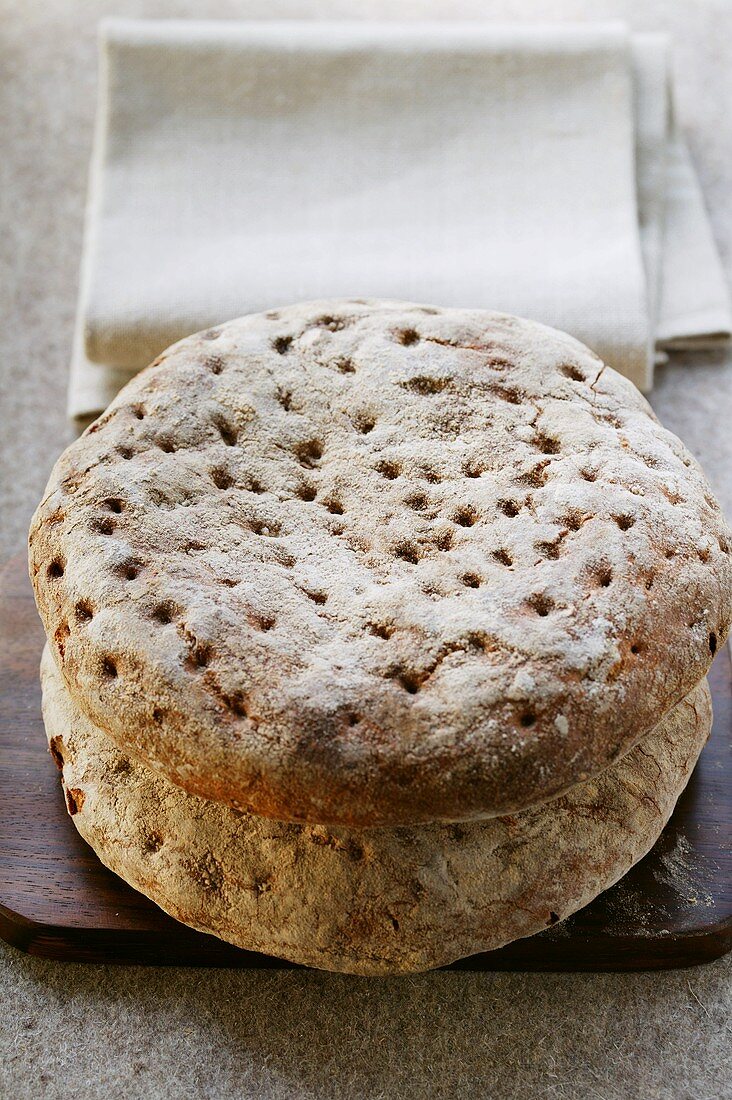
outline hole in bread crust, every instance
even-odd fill
[[[93,610],[91,605],[88,601],[82,600],[77,603],[75,609],[75,616],[77,621],[81,623],[88,622],[93,618]]]
[[[522,403],[524,395],[519,390],[503,386],[494,385],[490,387],[490,392],[497,397],[511,404],[518,405]]]
[[[118,677],[118,672],[116,662],[111,657],[107,656],[102,659],[102,672],[107,678],[114,679]]]
[[[299,444],[295,448],[295,453],[301,465],[307,468],[313,468],[317,466],[323,454],[323,445],[319,439],[312,439]]]
[[[228,446],[233,446],[237,443],[238,434],[235,428],[221,421],[217,426],[219,430],[222,441]]]
[[[709,649],[712,656],[714,656],[716,652],[718,643],[717,635],[714,631],[709,634]]]
[[[415,694],[419,691],[421,684],[421,679],[416,673],[405,671],[397,676],[397,679],[405,690],[410,694]]]
[[[324,605],[327,601],[327,594],[321,591],[315,591],[303,589],[305,596],[313,602],[319,605]]]
[[[560,452],[560,444],[558,440],[547,435],[539,434],[534,440],[534,445],[541,453],[548,454],[556,454]]]
[[[55,764],[59,771],[63,770],[64,763],[63,750],[63,742],[61,736],[55,736],[50,741],[49,746],[49,750]]]
[[[293,337],[290,335],[281,335],[272,340],[272,347],[279,355],[284,355],[289,351],[293,341]]]
[[[325,315],[315,320],[314,324],[319,327],[325,328],[332,332],[336,332],[344,330],[353,318],[348,317],[337,317],[330,315]]]
[[[420,556],[417,548],[413,544],[404,542],[397,545],[394,550],[395,555],[408,563],[415,564],[419,561]]]
[[[208,643],[202,642],[198,642],[192,647],[191,656],[193,661],[197,667],[202,668],[206,667],[210,662],[213,655],[213,649]]]
[[[577,531],[582,527],[583,517],[579,512],[573,511],[564,515],[560,521],[563,526],[572,531]]]
[[[107,535],[112,535],[115,529],[115,524],[110,516],[93,519],[90,524],[91,529],[100,534]]]
[[[528,606],[538,615],[542,617],[548,616],[555,606],[554,600],[549,596],[543,593],[538,593],[531,596],[527,601]]]
[[[547,463],[543,461],[532,468],[532,469],[521,475],[516,479],[518,483],[534,488],[538,488],[546,484],[548,476],[546,467]]]
[[[277,537],[280,533],[281,528],[277,522],[272,520],[266,521],[255,517],[251,522],[250,526],[252,531],[256,534],[267,537]]]
[[[159,833],[155,832],[151,832],[146,835],[143,841],[143,848],[146,853],[153,854],[160,850],[163,845],[163,839]]]
[[[472,527],[477,521],[479,517],[477,512],[471,506],[463,506],[456,511],[453,515],[453,522],[463,527]]]
[[[434,544],[437,549],[444,552],[450,550],[453,544],[453,532],[448,529],[436,533],[434,540]]]
[[[394,461],[386,460],[379,463],[376,468],[377,472],[387,479],[390,480],[394,480],[400,476],[401,470],[399,464]]]
[[[154,620],[163,625],[171,623],[179,611],[172,602],[164,601],[155,606],[152,612],[152,616]]]
[[[408,328],[400,331],[397,335],[398,342],[404,346],[410,346],[416,344],[420,339],[419,333],[413,328]]]
[[[507,549],[501,548],[494,551],[492,555],[494,559],[504,566],[510,566],[513,564],[513,560]]]
[[[375,418],[368,414],[357,414],[353,420],[354,425],[357,431],[361,434],[368,434],[374,429],[376,422]]]
[[[422,375],[411,378],[399,384],[404,388],[408,389],[422,396],[434,395],[439,393],[448,388],[451,382],[451,378],[426,376]]]
[[[223,442],[228,446],[233,446],[237,443],[238,433],[236,427],[229,422],[224,416],[218,415],[213,418],[213,422],[219,433]]]
[[[382,639],[387,640],[393,635],[394,631],[390,624],[383,623],[371,623],[367,625],[371,634]]]
[[[50,579],[60,579],[64,574],[64,566],[60,559],[54,559],[49,565],[47,569],[47,574]]]
[[[85,799],[84,791],[79,788],[66,788],[65,793],[67,807],[69,815],[72,816],[80,812],[83,807]]]
[[[243,694],[239,693],[233,693],[235,694],[222,696],[225,705],[236,715],[240,717],[248,717],[248,708],[247,701]]]
[[[436,484],[440,482],[441,478],[439,472],[430,467],[422,467],[418,473],[419,476],[429,483]]]
[[[131,559],[119,565],[116,571],[125,579],[129,581],[136,579],[142,568],[142,563],[135,559]]]
[[[561,537],[553,541],[542,541],[535,544],[536,551],[548,559],[558,559],[560,555]]]
[[[226,470],[220,467],[216,467],[211,472],[211,478],[215,486],[220,489],[225,490],[233,486],[235,482],[234,477]]]

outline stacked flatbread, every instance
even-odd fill
[[[534,933],[568,916],[622,876],[659,836],[710,732],[711,710],[705,675],[732,619],[732,537],[699,467],[677,438],[663,428],[635,387],[568,335],[508,315],[379,301],[339,300],[310,303],[243,318],[180,341],[131,382],[59,460],[30,529],[30,567],[48,644],[42,667],[45,722],[74,823],[106,864],[176,918],[237,944],[323,968],[369,975],[421,970]]]

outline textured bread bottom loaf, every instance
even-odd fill
[[[42,663],[44,719],[51,750],[61,770],[68,809],[79,832],[106,865],[179,921],[243,947],[323,969],[366,975],[418,972],[539,932],[581,908],[625,874],[654,845],[687,781],[711,729],[711,703],[706,681],[702,681],[632,751],[604,773],[545,805],[477,823],[420,825],[364,830],[280,823],[193,796],[119,750],[73,703],[47,648]]]

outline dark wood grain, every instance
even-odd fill
[[[180,925],[106,869],[81,839],[66,814],[57,772],[47,751],[41,716],[38,668],[44,635],[34,607],[23,555],[8,562],[0,578],[0,936],[25,951],[49,958],[132,963],[249,967],[281,967],[293,964],[239,949]],[[541,934],[454,964],[459,969],[587,970],[626,970],[687,966],[717,958],[732,947],[732,673],[726,646],[716,659],[711,676],[715,715],[712,737],[667,829],[650,854],[613,888],[568,921]]]

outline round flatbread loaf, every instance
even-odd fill
[[[78,830],[106,865],[180,921],[238,945],[316,967],[359,974],[384,974],[424,970],[537,932],[578,910],[623,875],[654,844],[691,772],[711,727],[711,707],[706,681],[692,691],[640,744],[607,772],[546,805],[482,822],[357,830],[275,822],[192,796],[121,752],[75,706],[47,649],[43,661],[44,718],[53,755],[62,770],[68,809]]]
[[[493,313],[374,302],[328,301],[247,317],[181,341],[137,377],[58,462],[31,527],[30,559],[38,606],[70,691],[83,711],[113,738],[189,791],[276,819],[365,826],[479,818],[545,801],[617,760],[701,679],[728,630],[732,596],[729,532],[699,467],[676,437],[662,428],[638,391],[574,339],[537,324]]]

